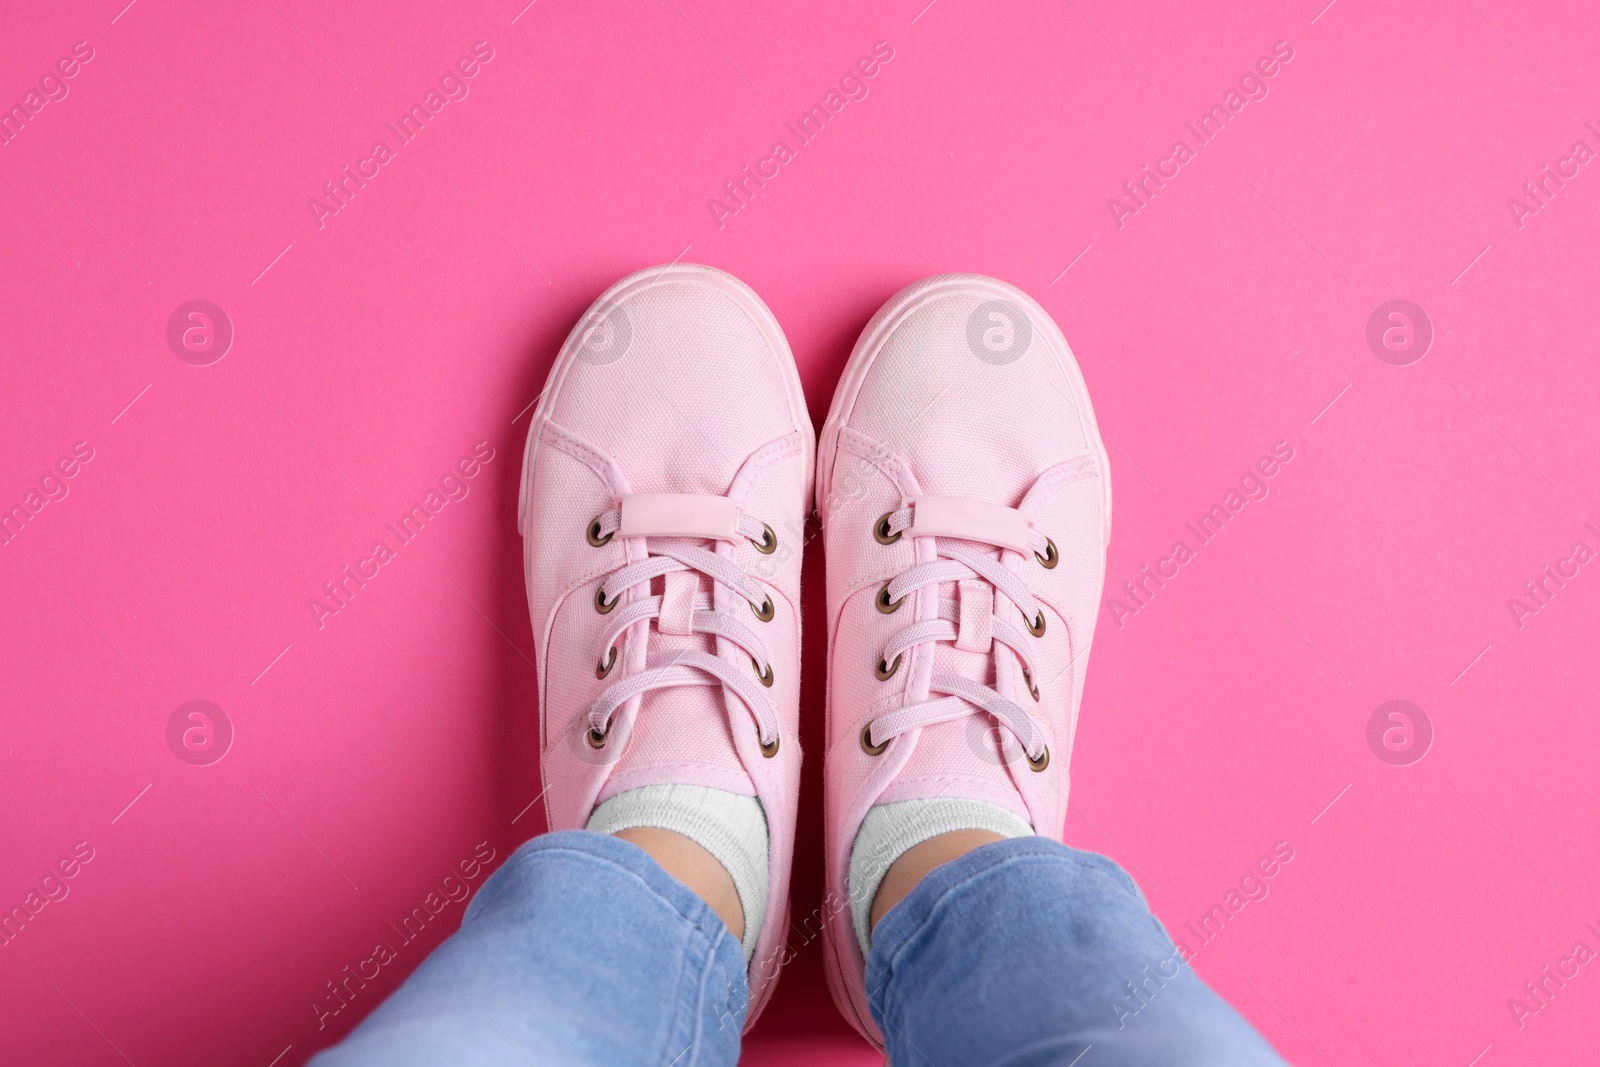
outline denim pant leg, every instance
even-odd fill
[[[402,985],[339,1045],[314,1058],[315,1067],[397,1067],[451,1064],[526,1066],[550,1064],[730,1067],[737,1061],[748,999],[743,950],[713,910],[635,845],[587,830],[546,834],[523,845],[481,888],[463,916],[461,929],[437,948]]]
[[[874,1018],[884,1034],[893,1067],[1019,1067],[1048,1064],[1057,1067],[1284,1067],[1284,1062],[1251,1026],[1184,964],[1131,878],[1109,859],[1037,837],[990,843],[936,869],[881,920],[874,933],[865,979]]]

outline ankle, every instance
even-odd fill
[[[687,886],[709,905],[724,922],[735,940],[742,941],[744,936],[744,913],[734,881],[727,870],[710,852],[690,838],[674,831],[652,827],[636,827],[617,831],[612,835],[644,850],[669,874]]]
[[[914,889],[930,871],[983,845],[1007,839],[1004,835],[981,829],[961,829],[934,836],[906,850],[888,869],[873,900],[869,922],[874,929],[882,917]]]

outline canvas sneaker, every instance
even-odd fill
[[[852,850],[863,820],[874,805],[942,797],[978,801],[1017,815],[1042,836],[1061,838],[1067,805],[1069,757],[1103,580],[1110,519],[1109,467],[1082,376],[1062,333],[1038,304],[1014,287],[977,275],[946,275],[923,280],[897,293],[871,320],[853,350],[821,434],[816,488],[827,563],[828,663],[825,777],[825,854],[829,917],[825,932],[826,972],[835,1001],[852,1024],[880,1049],[884,1046],[863,992],[864,958],[849,902]]]
[[[581,316],[552,367],[526,443],[519,510],[539,682],[541,775],[550,830],[584,828],[598,804],[631,790],[664,785],[708,787],[758,799],[767,821],[766,905],[749,968],[751,1025],[772,991],[788,919],[787,901],[801,758],[798,736],[800,567],[805,515],[811,498],[814,440],[796,368],[780,326],[762,301],[738,279],[705,266],[671,265],[638,272],[612,286]]]

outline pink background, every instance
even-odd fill
[[[1111,451],[1117,492],[1107,596],[1155,562],[1279,440],[1294,450],[1269,487],[1119,628],[1106,607],[1083,706],[1068,840],[1126,864],[1177,937],[1280,840],[1295,856],[1196,958],[1196,967],[1296,1064],[1539,1065],[1591,1062],[1600,1015],[1600,964],[1518,1019],[1507,1003],[1581,941],[1600,952],[1600,799],[1596,776],[1600,565],[1560,564],[1579,539],[1600,550],[1595,408],[1600,169],[1592,162],[1520,222],[1506,202],[1600,127],[1597,16],[1578,2],[1191,4],[735,3],[509,0],[335,10],[304,0],[65,2],[9,5],[0,23],[0,102],[10,108],[81,39],[95,55],[0,153],[0,508],[20,504],[77,441],[94,455],[0,552],[0,677],[4,677],[0,905],[9,911],[80,841],[93,857],[0,953],[0,1023],[8,1063],[297,1064],[347,1031],[460,921],[455,902],[323,1031],[310,1005],[485,840],[500,858],[540,830],[532,652],[513,520],[521,439],[553,352],[584,307],[621,274],[675,257],[720,266],[753,285],[786,328],[819,423],[855,334],[892,291],[933,271],[982,271],[1022,286],[1056,316],[1083,365]],[[816,946],[796,929],[796,961],[747,1049],[749,1063],[874,1062],[827,1001]],[[307,603],[480,440],[496,457],[428,529],[320,629]],[[322,228],[306,202],[372,146],[477,41],[494,49],[469,86]],[[718,223],[706,201],[758,159],[879,40],[895,57],[745,208]],[[1106,201],[1157,160],[1279,40],[1294,52],[1250,103],[1120,228]],[[193,298],[221,305],[237,335],[219,363],[193,367],[167,347],[167,318]],[[1367,347],[1368,315],[1395,297],[1421,305],[1435,333],[1421,362],[1394,367]],[[236,732],[225,760],[193,767],[168,748],[167,719],[194,698],[220,705]],[[1387,765],[1366,742],[1373,709],[1397,697],[1421,706],[1436,736],[1420,763]],[[793,908],[798,924],[819,899],[819,765],[808,767]],[[1507,604],[1546,564],[1579,569],[1539,611],[1518,619]],[[820,745],[820,631],[807,651],[807,747]],[[821,624],[820,551],[807,561],[811,618]]]

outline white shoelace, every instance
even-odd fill
[[[892,612],[910,593],[927,586],[982,580],[1023,615],[1022,629],[996,611],[991,621],[993,642],[1009,649],[1020,661],[1024,681],[1036,702],[1039,698],[1038,682],[1029,642],[1045,634],[1045,618],[1038,602],[1019,573],[986,554],[942,538],[938,559],[913,565],[886,583],[877,594],[879,611]],[[951,671],[934,670],[927,687],[937,698],[911,703],[874,718],[867,726],[861,741],[878,752],[890,741],[909,731],[971,715],[975,706],[993,717],[1017,739],[1034,770],[1043,770],[1048,760],[1045,735],[1031,713],[990,686]],[[912,622],[894,635],[884,649],[878,669],[880,679],[892,676],[907,653],[920,645],[958,642],[959,609],[956,601],[941,596],[938,617]],[[912,525],[912,508],[905,508],[880,518],[880,531],[892,540]],[[1029,539],[1041,564],[1052,567],[1057,557],[1054,544],[1042,533],[1030,530]]]
[[[750,655],[750,669],[709,652],[694,649],[674,651],[668,660],[614,680],[591,705],[587,715],[588,739],[593,748],[604,747],[616,711],[631,699],[654,690],[683,686],[725,686],[748,708],[756,724],[763,755],[776,755],[779,741],[777,711],[763,690],[773,684],[773,669],[762,642],[751,627],[732,614],[715,610],[711,594],[695,593],[689,631],[728,640]],[[678,545],[664,546],[648,543],[660,538],[646,538],[647,558],[627,563],[607,575],[598,589],[594,607],[603,613],[617,612],[603,633],[596,669],[599,678],[610,674],[617,664],[619,641],[636,626],[649,635],[651,623],[663,614],[663,595],[636,597],[621,605],[617,603],[632,590],[673,572],[690,572],[707,577],[743,599],[760,622],[770,621],[775,613],[774,602],[763,586],[731,561],[705,548]],[[741,513],[738,531],[767,553],[776,549],[776,536],[769,525]],[[590,543],[604,545],[620,528],[621,509],[613,509],[596,518],[590,528]]]

